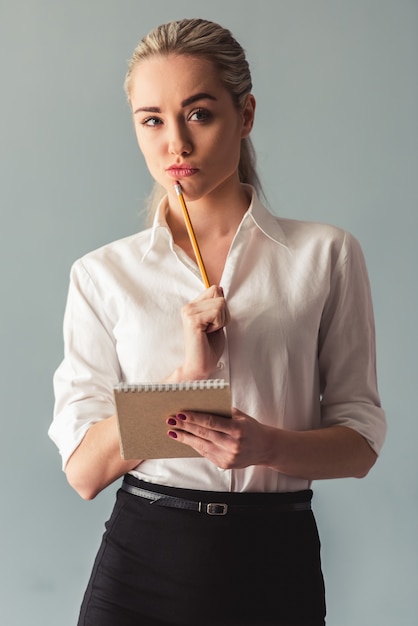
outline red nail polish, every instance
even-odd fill
[[[183,421],[187,420],[186,419],[186,415],[185,415],[181,413],[180,413],[176,415],[177,418]]]
[[[168,434],[171,438],[176,439],[177,439],[177,433],[173,431],[169,431]]]
[[[175,419],[171,417],[167,419],[167,424],[175,426],[177,423]]]

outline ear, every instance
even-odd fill
[[[241,138],[247,137],[250,133],[252,129],[254,122],[255,115],[256,101],[253,94],[248,94],[242,111],[242,123]]]

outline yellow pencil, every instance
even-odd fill
[[[193,248],[197,263],[199,267],[202,278],[206,288],[210,288],[210,283],[207,274],[203,261],[192,225],[182,192],[181,186],[179,182],[176,182],[174,186],[177,195],[182,209],[189,237]]]

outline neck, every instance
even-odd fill
[[[250,198],[245,187],[240,184],[235,189],[217,191],[197,200],[191,200],[185,199],[187,208],[196,236],[199,240],[223,237],[234,235],[250,203]],[[167,221],[176,243],[188,237],[183,214],[179,200],[174,192],[168,196],[168,205]]]
[[[250,200],[244,187],[239,184],[236,188],[234,193],[214,193],[195,201],[186,201],[187,209],[209,279],[210,284],[220,284],[225,264],[231,244],[241,221],[249,205]],[[169,197],[169,208],[167,216],[167,221],[172,233],[174,241],[184,252],[194,259],[194,251],[186,227],[182,209],[177,197],[174,205],[172,204],[173,198]]]

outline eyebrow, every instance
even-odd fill
[[[209,93],[202,92],[193,95],[185,99],[181,102],[181,106],[185,107],[197,101],[206,99],[211,100],[216,102],[217,98]],[[140,107],[135,110],[134,113],[135,114],[139,112],[144,112],[161,113],[161,109],[159,107],[151,106],[143,106],[145,107]]]

